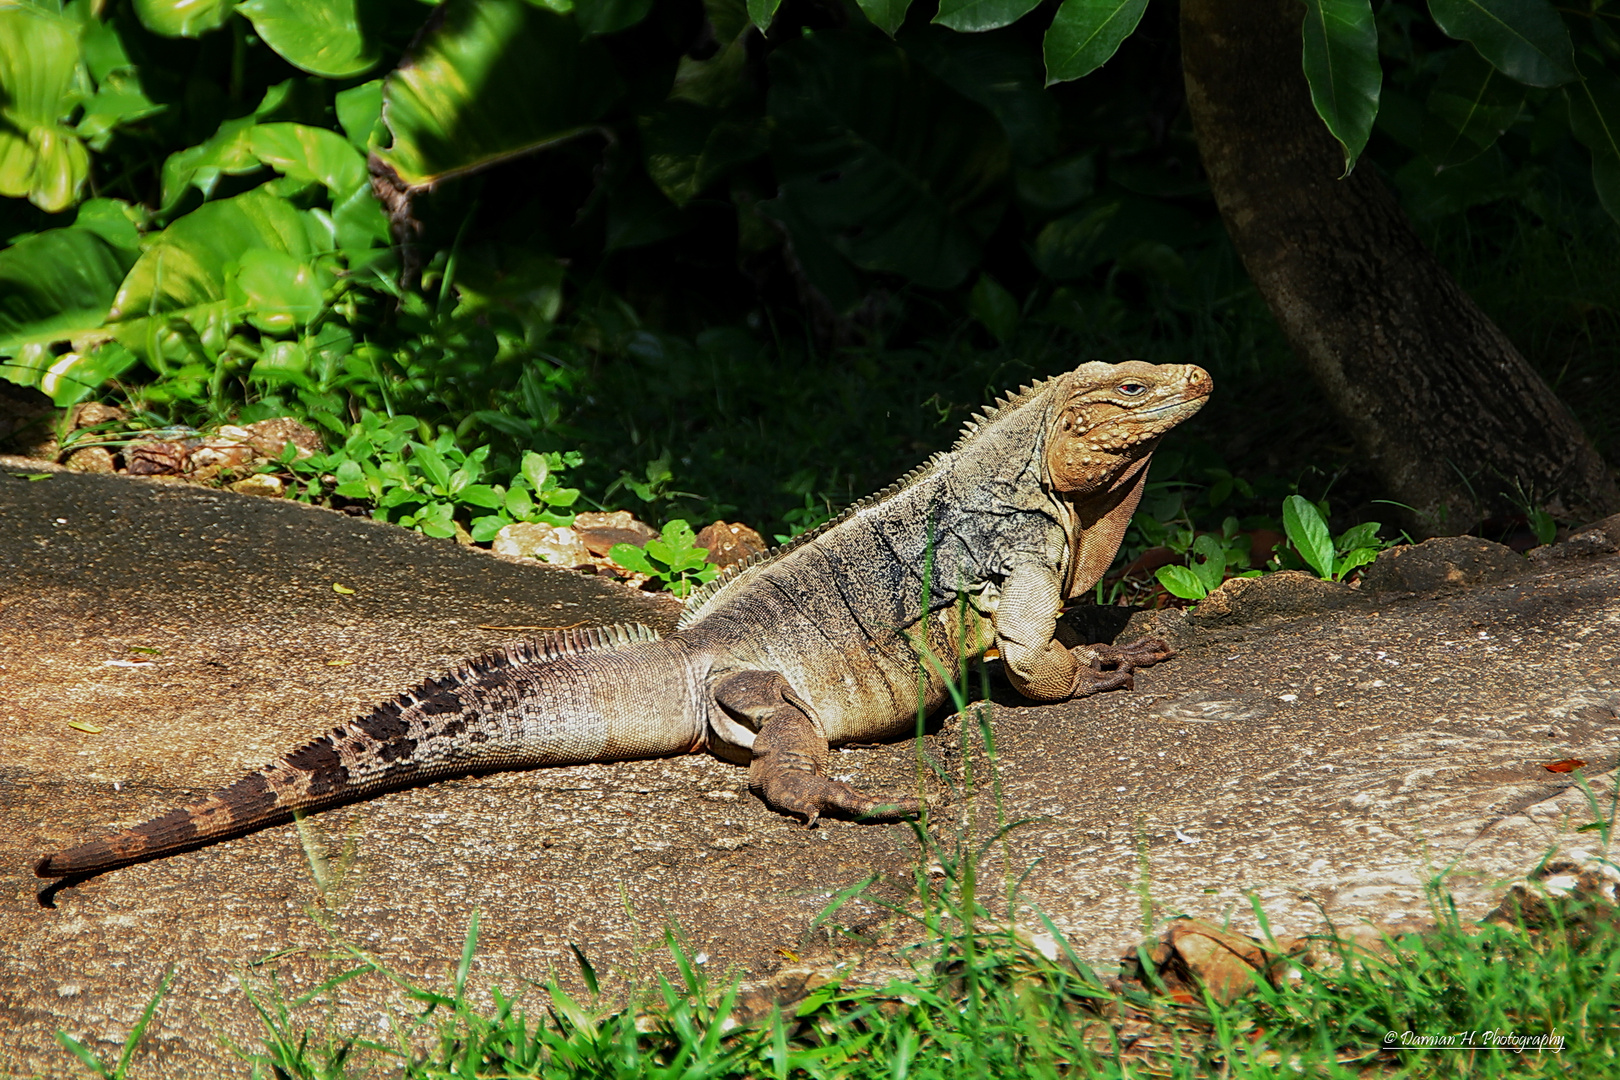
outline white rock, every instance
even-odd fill
[[[556,527],[542,523],[519,522],[504,526],[493,539],[493,550],[498,554],[533,558],[543,562],[566,567],[579,566],[590,562],[590,554],[580,537],[572,528]]]

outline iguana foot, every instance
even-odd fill
[[[1173,650],[1162,639],[1142,638],[1122,646],[1096,644],[1088,647],[1097,655],[1096,667],[1100,670],[1130,672],[1137,668],[1155,665],[1175,655]]]
[[[724,709],[758,723],[752,749],[751,784],[771,807],[783,813],[803,816],[811,828],[823,813],[834,812],[867,819],[890,819],[919,813],[923,804],[915,797],[881,797],[869,795],[825,775],[829,746],[822,726],[812,708],[794,692],[778,672],[741,672],[727,678],[714,688],[715,699]]]

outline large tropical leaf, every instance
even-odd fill
[[[147,29],[164,36],[193,38],[219,28],[229,16],[235,4],[235,0],[132,0],[136,15]]]
[[[586,131],[605,111],[622,89],[607,54],[595,40],[583,40],[572,20],[518,0],[448,0],[441,22],[385,82],[383,118],[393,137],[392,145],[374,153],[409,186],[418,187],[555,143]]]
[[[1568,88],[1571,122],[1575,136],[1590,150],[1593,160],[1593,181],[1600,201],[1611,217],[1620,223],[1620,78],[1583,56],[1578,60],[1581,82]]]
[[[146,249],[119,288],[113,301],[110,320],[121,320],[180,311],[226,299],[228,279],[246,251],[262,248],[306,261],[313,251],[305,213],[261,187],[238,196],[209,203],[183,216],[158,235],[149,237]]]
[[[0,350],[11,350],[23,344],[57,342],[100,326],[105,319],[119,285],[133,261],[133,255],[90,229],[71,227],[44,231],[0,251]]]
[[[379,55],[377,43],[367,39],[361,30],[357,0],[244,0],[237,9],[250,20],[265,43],[289,62],[307,72],[331,78],[348,78],[362,73],[375,65]]]
[[[1424,126],[1422,142],[1427,157],[1438,167],[1452,167],[1471,160],[1488,149],[1519,116],[1525,97],[1524,85],[1510,79],[1480,57],[1476,50],[1465,45],[1452,52],[1427,101],[1428,117]]]
[[[1146,7],[1147,0],[1063,0],[1045,36],[1043,46],[1049,84],[1080,78],[1106,63],[1138,24]]]
[[[1576,78],[1572,40],[1560,16],[1548,0],[1429,0],[1430,13],[1447,35],[1473,44],[1484,58],[1509,77],[1531,86],[1550,87],[1564,84]]]
[[[890,43],[863,33],[819,33],[779,48],[771,57],[772,82],[768,106],[773,122],[772,155],[780,185],[779,201],[792,210],[786,219],[805,223],[844,256],[865,269],[896,272],[927,286],[950,287],[960,283],[977,264],[983,242],[998,223],[1004,206],[1009,154],[1005,137],[987,110],[959,96]]]
[[[335,202],[361,187],[370,185],[364,159],[348,141],[333,131],[294,123],[283,122],[256,125],[248,133],[249,150],[259,161],[296,180],[317,181],[329,189]]]
[[[89,174],[89,155],[82,141],[62,122],[89,91],[89,80],[81,65],[78,22],[39,7],[0,7],[0,196],[24,197],[50,213],[72,206]]]
[[[1346,176],[1366,145],[1377,113],[1381,79],[1376,30],[1370,0],[1305,0],[1306,12],[1303,27],[1303,67],[1316,111],[1344,151]]]

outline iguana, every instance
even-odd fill
[[[920,810],[917,798],[870,796],[825,775],[829,745],[900,738],[913,731],[920,690],[932,710],[948,696],[943,674],[996,648],[1013,687],[1032,699],[1049,702],[1132,685],[1132,671],[1170,656],[1162,641],[1067,648],[1053,636],[1064,601],[1089,589],[1107,571],[1141,495],[1158,438],[1202,407],[1213,384],[1197,366],[1133,363],[1090,363],[1007,396],[969,421],[959,440],[886,490],[856,503],[825,525],[727,573],[694,594],[676,632],[665,639],[643,626],[567,631],[505,648],[425,682],[216,793],[129,830],[46,856],[34,868],[40,877],[84,876],[229,839],[313,811],[440,778],[509,769],[658,757],[704,750],[750,767],[750,782],[768,805],[813,824],[823,812],[891,818]]]

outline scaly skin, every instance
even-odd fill
[[[309,812],[458,774],[661,756],[703,750],[749,765],[751,782],[770,806],[813,823],[824,813],[890,818],[920,810],[917,798],[870,796],[825,776],[830,745],[904,737],[912,731],[920,684],[929,710],[947,699],[945,677],[997,647],[1013,687],[1034,700],[1054,701],[1132,685],[1134,671],[1171,655],[1161,641],[1067,649],[1053,637],[1063,603],[1094,586],[1111,563],[1142,493],[1151,454],[1160,436],[1201,408],[1211,389],[1209,376],[1196,366],[1091,363],[1012,395],[968,424],[960,440],[889,490],[856,504],[828,525],[726,576],[692,598],[680,630],[666,640],[641,627],[561,633],[498,652],[419,686],[203,800],[121,833],[46,856],[34,868],[41,877],[81,877],[225,840]]]

